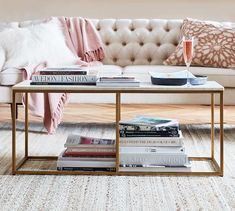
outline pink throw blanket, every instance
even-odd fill
[[[74,18],[58,17],[63,27],[67,45],[74,54],[80,57],[83,61],[79,60],[78,65],[88,66],[93,65],[97,65],[97,61],[101,61],[104,57],[104,53],[101,41],[97,32],[94,28],[90,21],[82,18]],[[43,117],[44,119],[44,125],[47,130],[49,134],[54,133],[58,125],[61,121],[63,114],[63,109],[68,100],[68,94],[64,93],[31,93],[29,96],[29,108],[32,115]],[[44,67],[46,67],[46,61],[44,64],[40,64],[35,67],[30,66],[25,68],[27,74],[26,79],[30,78],[32,74],[40,70]]]

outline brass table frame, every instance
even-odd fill
[[[24,174],[45,175],[43,174],[52,175],[73,175],[77,174],[82,175],[128,175],[132,176],[136,175],[163,175],[186,176],[223,176],[224,170],[224,142],[223,138],[224,134],[223,121],[224,116],[223,111],[223,93],[224,89],[220,89],[216,90],[213,89],[209,90],[187,90],[187,88],[179,90],[175,89],[167,90],[156,89],[156,90],[151,89],[147,89],[143,90],[132,88],[100,88],[94,87],[90,89],[76,88],[78,89],[72,89],[68,86],[59,88],[59,86],[55,89],[53,89],[49,86],[43,86],[43,89],[39,86],[34,86],[34,90],[29,87],[31,86],[19,87],[17,85],[12,88],[13,109],[12,111],[13,115],[12,124],[12,174]],[[136,93],[173,94],[209,94],[211,103],[211,157],[190,157],[190,160],[203,161],[210,161],[215,171],[211,171],[179,172],[119,172],[119,121],[121,117],[121,94],[125,93]],[[116,172],[102,172],[68,171],[46,170],[41,170],[37,171],[33,170],[19,170],[28,160],[56,160],[58,156],[35,156],[29,155],[28,138],[28,128],[29,124],[28,119],[28,93],[34,93],[32,92],[43,93],[101,93],[112,93],[116,95]],[[25,94],[25,149],[24,158],[17,163],[16,154],[16,94],[23,93]],[[215,101],[215,94],[219,94],[220,120],[220,139],[219,144],[220,148],[219,165],[216,160],[214,151],[215,145],[214,141],[215,137],[214,121]]]

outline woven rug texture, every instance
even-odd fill
[[[131,176],[46,176],[24,175],[14,176],[10,175],[11,171],[11,125],[7,123],[1,123],[0,126],[0,192],[0,210],[7,211],[23,210],[26,211],[37,210],[50,211],[75,210],[88,211],[92,210],[103,211],[128,211],[185,210],[235,210],[235,125],[225,125],[225,173],[224,177],[175,177],[139,176],[135,177]],[[73,124],[65,123],[61,124],[56,134],[47,136],[41,124],[32,123],[29,129],[29,137],[30,141],[29,146],[30,154],[35,155],[58,155],[63,148],[67,135],[73,132],[92,135],[115,138],[115,129],[113,124]],[[189,125],[181,127],[185,138],[185,145],[187,152],[191,155],[210,155],[210,125]],[[23,150],[24,134],[23,132],[24,124],[18,122],[17,127],[17,146],[18,158],[23,157]],[[55,168],[55,164],[50,164],[43,162],[36,164],[30,162],[24,167],[32,169],[39,167],[43,169],[51,168]],[[216,147],[215,152],[218,157],[218,145],[219,130],[216,126]],[[208,168],[206,164],[200,168]]]

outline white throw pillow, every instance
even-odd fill
[[[2,70],[5,60],[5,54],[4,50],[0,45],[0,72]]]
[[[73,54],[67,46],[60,22],[54,18],[49,21],[49,22],[32,25],[27,27],[19,28],[10,28],[6,29],[0,33],[0,46],[5,50],[6,56],[6,61],[4,65],[3,69],[12,68],[20,68],[25,67],[29,65],[37,65],[41,63],[46,62],[48,66],[65,65],[70,65],[74,64],[79,61],[79,57]]]

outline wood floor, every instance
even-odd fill
[[[128,119],[137,115],[141,115],[158,116],[178,119],[181,124],[192,123],[210,123],[210,106],[204,105],[165,105],[153,104],[149,105],[137,104],[123,104],[122,107],[122,119]],[[65,108],[63,121],[66,122],[115,122],[115,106],[112,104],[68,104]],[[224,106],[224,123],[235,124],[235,106]],[[0,105],[0,121],[11,121],[10,105]],[[19,120],[23,122],[24,114],[24,110],[23,106],[19,106]],[[215,121],[219,123],[219,118],[218,107],[216,107],[215,112]],[[30,115],[30,121],[41,121],[41,118],[31,117]]]

